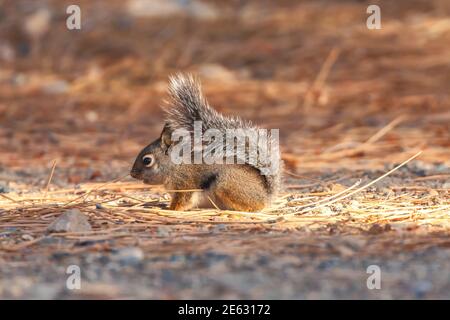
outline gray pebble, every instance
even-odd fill
[[[84,232],[92,230],[91,226],[87,218],[80,210],[76,209],[72,209],[66,211],[49,225],[47,229],[48,232]]]
[[[112,256],[112,259],[116,260],[118,262],[123,265],[135,265],[142,261],[144,258],[144,254],[142,250],[140,248],[136,247],[128,247],[120,249]]]

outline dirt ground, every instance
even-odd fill
[[[82,30],[66,29],[66,7],[75,1],[0,1],[0,299],[80,299],[89,298],[212,299],[450,299],[450,3],[445,0],[359,1],[166,1],[164,6],[161,1],[76,1],[82,12]],[[167,76],[180,71],[198,75],[210,104],[225,114],[238,115],[266,128],[279,128],[282,154],[285,165],[285,189],[272,208],[253,214],[216,210],[197,210],[179,213],[167,210],[169,195],[159,186],[144,185],[126,176],[139,150],[158,136],[162,128],[161,102],[166,96]],[[49,224],[70,208],[87,216],[93,231],[47,233]],[[378,4],[381,9],[382,30],[369,30],[366,26],[368,4]],[[67,268],[73,264],[81,270],[81,289],[67,288]],[[372,290],[367,287],[369,265],[380,268],[381,288]],[[372,185],[373,181],[422,150],[420,155]]]

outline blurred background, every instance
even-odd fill
[[[445,0],[366,1],[205,1],[201,0],[51,1],[0,0],[0,166],[30,175],[39,183],[40,169],[46,178],[52,159],[60,159],[58,165],[61,182],[77,183],[91,179],[106,180],[127,171],[139,149],[158,136],[162,126],[160,104],[165,97],[168,75],[178,72],[192,72],[200,78],[209,102],[222,113],[242,116],[264,127],[281,129],[281,143],[287,167],[293,170],[311,172],[325,170],[374,168],[383,166],[387,161],[396,162],[420,148],[429,150],[420,158],[426,162],[444,162],[449,160],[450,99],[450,2]],[[381,9],[382,30],[369,30],[366,26],[368,4],[378,4]],[[72,3],[81,7],[81,30],[68,30],[66,9]],[[390,124],[389,130],[362,147],[377,131]]]

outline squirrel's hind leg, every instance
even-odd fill
[[[176,192],[172,194],[172,197],[169,209],[172,210],[181,211],[185,211],[190,209],[195,206],[195,205],[197,201],[197,195],[193,192]]]
[[[257,194],[255,198],[245,196],[241,194],[234,194],[228,189],[221,188],[214,191],[215,198],[218,203],[219,208],[225,210],[230,210],[251,212],[255,212],[263,209],[268,203],[267,199],[259,197]]]
[[[217,181],[213,184],[209,190],[220,209],[253,212],[261,210],[269,204],[270,198],[260,175],[255,172],[241,168],[236,168],[229,172],[218,177]]]

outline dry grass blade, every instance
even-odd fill
[[[57,162],[56,158],[53,162],[52,166],[51,171],[47,180],[47,182],[45,188],[44,199],[45,197],[46,199],[49,187],[49,186],[53,177],[54,172],[56,167]]]
[[[314,92],[322,88],[330,72],[332,67],[336,61],[338,57],[340,52],[340,48],[333,48],[330,52],[323,64],[319,72],[316,77],[316,78],[311,87],[307,92],[304,98],[303,104],[302,105],[302,109],[309,110],[312,105]]]
[[[340,201],[353,195],[363,190],[376,183],[405,165],[409,162],[418,157],[422,152],[423,151],[420,151],[414,155],[397,166],[391,170],[374,180],[367,184],[349,193],[343,195],[332,200],[311,208],[309,208],[305,210],[301,210],[300,212],[295,212],[284,216],[285,218],[287,217],[305,213],[308,212],[330,205],[336,202]],[[347,189],[343,191],[347,191],[349,189]]]
[[[218,210],[220,210],[220,209],[208,195],[207,197],[208,199],[214,207]]]
[[[128,176],[129,176],[129,174],[125,174],[127,175],[122,176],[111,181],[107,182],[96,188],[91,189],[91,190],[84,194],[74,199],[73,199],[66,203],[64,207],[67,207],[68,205],[73,203],[81,199],[85,198],[91,194],[109,185],[122,180]]]
[[[15,203],[19,203],[20,202],[12,198],[1,193],[0,192],[0,197],[2,197],[6,199]]]
[[[367,140],[364,144],[365,145],[367,145],[373,143],[377,141],[382,137],[405,119],[405,115],[404,117],[403,115],[396,118],[392,121]]]

